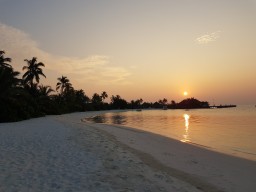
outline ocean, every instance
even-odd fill
[[[198,109],[182,110],[178,109],[172,110],[150,110],[118,112],[105,113],[103,115],[92,118],[94,122],[98,123],[115,124],[138,129],[150,132],[175,139],[176,140],[206,148],[210,150],[216,151],[227,154],[256,161],[256,106],[238,106],[235,108],[209,109]]]

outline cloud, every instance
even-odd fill
[[[203,35],[197,38],[196,41],[198,44],[206,44],[211,43],[217,40],[220,36],[221,31],[217,31],[209,34]]]
[[[14,66],[18,67],[17,63],[19,59],[22,62],[25,58],[29,58],[36,55],[36,56],[40,57],[45,56],[43,57],[48,57],[47,53],[44,52],[38,48],[38,44],[35,41],[31,40],[29,36],[25,33],[15,28],[8,26],[4,24],[0,23],[0,48],[6,51],[8,56],[12,57],[14,61],[13,64]]]
[[[91,55],[83,58],[79,58],[53,55],[39,48],[39,44],[35,41],[31,39],[29,35],[22,31],[13,27],[0,23],[0,49],[5,50],[7,57],[11,57],[13,60],[12,65],[17,71],[21,71],[22,68],[25,64],[24,59],[30,59],[33,57],[37,57],[39,61],[43,62],[46,65],[45,70],[46,77],[47,75],[47,71],[51,73],[55,81],[53,84],[56,83],[57,76],[63,75],[68,76],[69,79],[79,83],[80,84],[84,84],[90,82],[95,85],[96,84],[125,84],[130,83],[128,79],[131,74],[127,68],[113,66],[109,57],[104,55]]]

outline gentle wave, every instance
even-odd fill
[[[209,149],[213,150],[215,148],[213,148],[209,146],[203,145],[201,144],[188,141],[184,143],[187,143],[197,146]]]
[[[235,149],[232,150],[234,151],[246,154],[256,156],[256,153],[254,153],[246,151]]]

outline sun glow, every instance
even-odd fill
[[[185,90],[183,93],[184,96],[187,96],[188,94],[187,90],[186,92]]]

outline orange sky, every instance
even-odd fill
[[[218,104],[256,104],[256,80],[255,76],[256,66],[256,21],[256,5],[255,0],[217,0],[213,1],[197,0],[162,0],[158,1],[150,0],[138,0],[120,1],[114,0],[102,1],[78,0],[74,1],[62,0],[35,2],[31,0],[22,1],[15,0],[1,2],[0,13],[0,49],[4,49],[9,57],[13,57],[13,65],[15,69],[21,71],[25,59],[29,59],[35,56],[46,65],[45,72],[47,79],[41,82],[55,87],[58,78],[62,75],[67,76],[76,89],[83,89],[89,97],[96,92],[106,91],[110,95],[118,94],[128,100],[142,98],[146,101],[154,101],[165,98],[177,101],[184,99],[183,92],[188,91],[188,97],[194,97]]]

